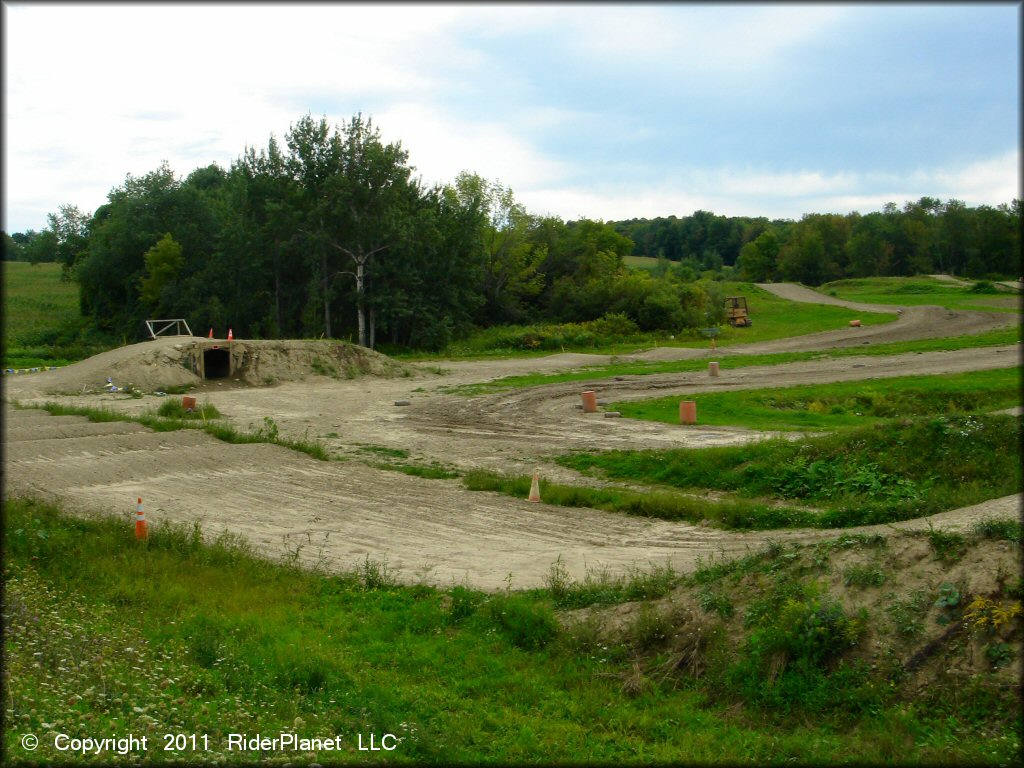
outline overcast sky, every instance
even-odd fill
[[[247,146],[263,147],[307,112],[337,124],[360,112],[372,118],[388,141],[400,140],[423,181],[449,183],[463,169],[510,186],[531,213],[610,220],[688,214],[700,208],[719,214],[798,218],[807,212],[866,212],[926,195],[994,206],[1020,196],[1020,4],[563,4],[64,4],[4,2],[4,229],[9,233],[46,227],[46,214],[67,203],[92,213],[128,175],[144,175],[166,160],[180,177],[212,162],[228,168]]]

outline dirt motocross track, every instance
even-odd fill
[[[602,355],[565,354],[536,359],[456,362],[407,367],[411,376],[402,376],[384,359],[365,362],[370,374],[348,380],[313,374],[301,366],[264,372],[282,382],[270,387],[207,381],[194,394],[213,403],[235,426],[259,428],[272,417],[282,437],[319,439],[344,461],[321,462],[286,448],[266,444],[230,445],[194,430],[158,434],[133,423],[90,423],[80,417],[54,417],[38,410],[4,409],[5,495],[34,494],[83,510],[122,510],[127,521],[141,495],[150,524],[199,521],[207,535],[226,530],[241,535],[272,556],[296,554],[302,563],[347,570],[367,557],[388,562],[402,580],[447,585],[462,583],[486,589],[539,586],[559,556],[571,574],[581,579],[589,568],[605,568],[614,573],[655,563],[686,569],[712,554],[742,552],[767,540],[812,540],[837,534],[815,530],[747,534],[584,509],[558,507],[464,489],[459,480],[430,480],[368,466],[387,448],[405,450],[414,464],[437,462],[462,470],[479,467],[521,475],[539,468],[542,476],[555,481],[599,484],[553,464],[551,457],[575,449],[724,445],[761,438],[765,434],[737,428],[682,427],[584,414],[577,408],[580,390],[596,388],[599,398],[621,400],[718,388],[750,388],[1019,366],[1019,346],[888,356],[863,356],[729,370],[731,356],[776,351],[810,350],[978,332],[1019,322],[1009,313],[951,312],[935,307],[909,307],[896,322],[717,350],[723,373],[715,380],[702,373],[649,375],[550,385],[470,398],[443,392],[442,388],[522,373],[563,371],[609,361]],[[5,398],[26,405],[55,401],[138,412],[163,402],[155,396],[133,399],[110,393],[67,395],[89,389],[106,364],[96,357],[65,369],[7,380]],[[982,516],[1016,516],[1021,498],[1017,495],[899,525],[964,527]],[[155,360],[182,342],[173,338],[106,353],[125,367],[142,353]],[[707,349],[659,348],[616,359],[657,360],[709,357]],[[762,286],[787,298],[834,304],[838,301],[796,286]]]

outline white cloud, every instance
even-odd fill
[[[907,176],[897,174],[844,172],[831,174],[817,171],[782,172],[727,168],[681,172],[669,180],[650,185],[571,187],[550,186],[524,190],[518,197],[534,213],[552,213],[566,219],[585,218],[614,220],[690,214],[700,208],[720,215],[799,219],[805,213],[865,213],[881,209],[888,202],[902,203],[930,196],[944,200],[959,198],[971,206],[1005,204],[1020,196],[1019,154],[1016,150],[958,167],[921,170]]]
[[[522,190],[554,182],[564,177],[570,170],[563,162],[544,156],[519,135],[514,127],[486,121],[472,122],[452,117],[424,104],[406,103],[382,111],[373,117],[386,141],[401,140],[403,147],[409,151],[411,162],[426,182],[451,182],[460,171],[469,170],[493,181],[499,180],[518,194]]]
[[[824,35],[835,33],[848,13],[842,6],[802,5],[796,6],[684,6],[580,7],[560,18],[573,27],[573,33],[567,36],[567,45],[593,57],[614,58],[617,63],[650,62],[661,68],[725,75],[766,71],[775,67],[794,47],[807,43],[820,43]]]

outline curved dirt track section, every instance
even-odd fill
[[[469,398],[445,393],[442,387],[537,371],[554,372],[609,362],[605,355],[566,354],[530,359],[447,362],[422,367],[412,378],[311,379],[266,388],[208,383],[197,395],[212,402],[236,427],[262,426],[264,417],[274,418],[283,437],[315,437],[346,461],[319,462],[299,453],[271,445],[228,445],[200,432],[156,433],[133,423],[90,423],[78,417],[52,417],[39,410],[4,409],[5,494],[39,494],[80,510],[122,511],[128,527],[136,496],[143,496],[150,524],[199,521],[208,535],[228,531],[242,535],[270,556],[297,554],[302,562],[331,569],[349,569],[368,556],[398,568],[401,579],[446,585],[464,583],[487,589],[503,588],[510,573],[513,587],[539,586],[558,557],[576,579],[594,567],[616,573],[666,562],[683,571],[709,556],[754,550],[769,539],[811,541],[849,531],[781,531],[746,534],[583,509],[565,508],[465,490],[459,481],[428,480],[366,466],[381,456],[365,448],[402,449],[415,464],[438,462],[464,470],[479,467],[522,475],[539,468],[546,479],[602,485],[556,465],[551,458],[575,449],[727,445],[764,437],[763,433],[737,428],[682,427],[584,414],[576,407],[581,389],[595,388],[602,400],[624,400],[725,388],[751,388],[847,380],[881,381],[893,376],[1003,368],[1021,364],[1018,345],[892,356],[860,356],[768,366],[729,368],[730,357],[757,352],[826,348],[920,337],[936,330],[927,323],[947,310],[924,308],[883,326],[847,329],[717,351],[722,376],[712,380],[706,372],[623,377],[545,386]],[[48,373],[16,382],[6,394],[27,403],[52,400],[138,412],[162,402],[156,396],[133,400],[109,394],[56,398],[46,393]],[[1019,495],[894,526],[961,528],[982,517],[1016,515]],[[950,313],[937,336],[1017,322],[1005,313]],[[617,359],[669,359],[709,357],[708,349],[657,349]],[[783,288],[817,302],[820,294]]]
[[[241,535],[270,557],[296,554],[302,563],[331,570],[356,567],[365,557],[387,561],[403,580],[441,585],[466,584],[494,591],[510,583],[515,587],[540,586],[558,558],[575,578],[583,578],[590,568],[619,574],[629,569],[669,564],[678,570],[692,570],[702,558],[747,552],[772,540],[808,542],[837,535],[839,531],[780,531],[743,534],[687,524],[631,517],[588,509],[555,507],[465,490],[458,481],[426,480],[352,463],[320,462],[302,454],[270,444],[226,445],[197,430],[158,434],[126,423],[122,433],[81,419],[74,437],[25,438],[34,425],[46,429],[51,417],[40,411],[6,411],[8,495],[33,495],[59,501],[72,510],[122,510],[128,534],[136,497],[141,496],[151,525],[200,522],[208,536],[225,531]],[[1020,504],[1015,495],[963,510],[899,524],[892,528],[921,528],[931,523],[957,529],[985,516],[1011,516]],[[886,530],[891,526],[871,526],[842,532]]]

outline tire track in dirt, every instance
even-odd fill
[[[74,510],[123,510],[127,532],[135,498],[142,495],[151,524],[199,522],[210,537],[225,531],[243,536],[267,556],[294,556],[303,564],[331,569],[353,568],[366,557],[389,562],[403,580],[442,585],[465,583],[485,589],[501,589],[510,573],[514,587],[540,586],[559,557],[573,578],[583,578],[589,569],[608,569],[613,574],[657,564],[688,571],[702,558],[754,550],[768,540],[812,541],[846,532],[886,529],[883,525],[845,531],[780,531],[747,534],[584,509],[568,509],[465,490],[458,481],[426,480],[349,463],[320,462],[288,449],[266,444],[228,445],[197,431],[158,433],[148,431],[118,436],[131,442],[97,454],[95,441],[109,439],[109,434],[10,441],[6,460],[8,496],[30,494],[58,500]],[[947,513],[933,518],[957,527],[980,513]],[[998,512],[1005,513],[1018,499],[999,501]],[[4,420],[19,426],[19,412],[8,412]],[[83,421],[81,431],[104,426]],[[911,521],[908,526],[922,527],[928,521]]]
[[[559,556],[573,575],[582,578],[588,567],[607,567],[615,570],[670,561],[677,567],[690,567],[713,543],[723,539],[723,532],[584,509],[567,509],[464,490],[457,481],[432,481],[346,463],[320,462],[290,450],[266,444],[226,445],[203,433],[148,433],[134,437],[132,449],[100,456],[91,451],[94,438],[83,436],[10,442],[8,495],[32,494],[58,500],[79,510],[124,510],[127,525],[136,497],[142,495],[150,524],[199,522],[210,536],[226,531],[244,536],[266,554],[277,556],[296,551],[301,562],[331,568],[351,568],[364,558],[387,559],[405,578],[445,585],[464,582],[492,590],[502,587],[509,572],[516,586],[537,586]],[[9,421],[19,423],[18,414],[7,413]],[[734,549],[739,542],[721,542]]]

